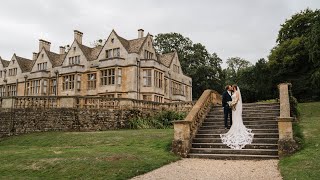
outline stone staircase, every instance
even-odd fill
[[[192,142],[192,147],[189,152],[188,157],[193,158],[227,159],[273,159],[278,158],[278,123],[276,117],[278,117],[280,113],[279,103],[248,103],[243,105],[243,120],[246,127],[252,129],[254,134],[254,138],[252,144],[246,145],[244,149],[238,150],[234,150],[221,143],[220,134],[228,132],[224,128],[223,110],[221,106],[215,106],[210,110]]]

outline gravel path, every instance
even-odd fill
[[[201,179],[210,180],[240,180],[244,179],[275,180],[281,180],[282,178],[279,172],[278,167],[278,160],[261,160],[257,161],[251,160],[221,160],[199,159],[185,159],[166,165],[160,168],[140,176],[133,178],[133,180],[165,180],[186,179],[190,180],[192,179],[203,180]]]

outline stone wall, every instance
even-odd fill
[[[55,131],[96,131],[118,129],[128,128],[128,120],[137,116],[149,116],[156,112],[154,111],[144,111],[129,109],[110,110],[104,109],[91,109],[69,108],[18,108],[6,109],[2,108],[0,111],[0,137],[34,132]]]

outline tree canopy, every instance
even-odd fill
[[[221,67],[222,61],[217,54],[208,52],[205,46],[199,43],[193,43],[189,38],[177,33],[172,33],[158,34],[155,38],[155,45],[159,53],[166,53],[176,50],[178,53],[183,71],[187,75],[193,79],[193,96],[196,100],[205,89],[214,89],[221,93],[225,84],[238,84],[241,88],[243,99],[247,102],[251,102],[261,100],[265,100],[278,97],[278,93],[277,84],[284,82],[289,82],[293,85],[292,93],[301,101],[320,99],[320,10],[313,10],[307,9],[293,15],[282,24],[277,37],[276,46],[271,49],[268,60],[261,58],[254,65],[242,58],[238,57],[231,57],[227,59],[227,68],[223,69]]]
[[[185,37],[178,33],[165,33],[156,35],[154,42],[156,50],[160,53],[166,53],[174,51],[177,51],[180,61],[182,69],[185,75],[192,77],[193,87],[193,97],[196,99],[201,95],[204,90],[209,89],[214,89],[222,93],[222,88],[224,84],[222,80],[222,70],[221,65],[223,60],[215,53],[210,54],[204,45],[198,43],[194,43],[187,37]]]

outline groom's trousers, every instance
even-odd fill
[[[224,112],[224,123],[225,127],[228,127],[228,115],[230,118],[230,127],[232,124],[232,110],[233,109],[229,108],[229,106],[225,106],[224,108],[223,106]]]

